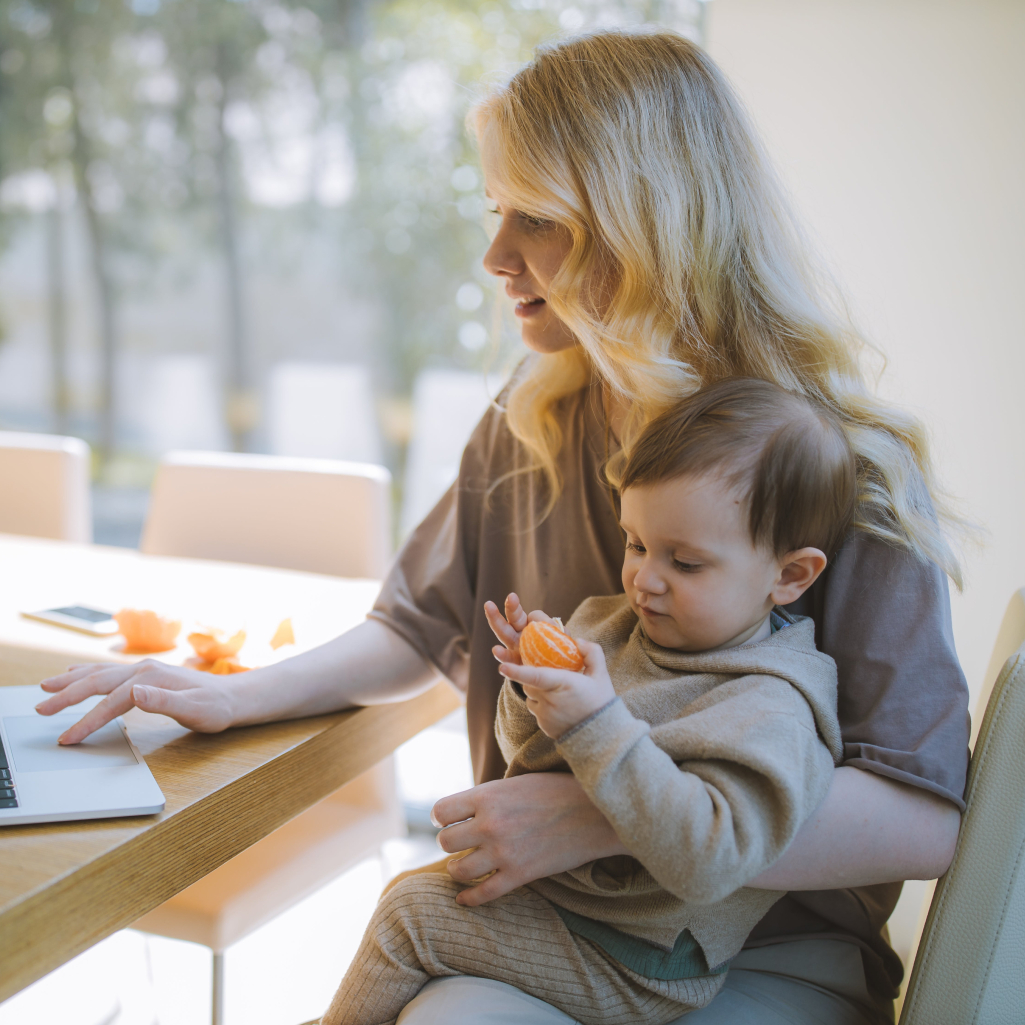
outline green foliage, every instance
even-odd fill
[[[35,170],[70,188],[69,162],[80,161],[111,251],[115,292],[140,291],[167,269],[186,276],[219,260],[225,243],[218,199],[228,195],[238,218],[244,272],[264,266],[286,275],[319,252],[330,252],[339,290],[375,307],[375,336],[366,340],[389,391],[405,395],[420,368],[433,362],[481,366],[490,285],[479,264],[487,241],[481,226],[482,194],[475,153],[462,123],[479,89],[524,62],[538,43],[567,30],[659,20],[682,28],[695,25],[702,5],[691,0],[483,0],[0,0],[0,181]]]

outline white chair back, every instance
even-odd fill
[[[162,459],[153,485],[150,505],[140,547],[147,554],[193,557],[257,564],[350,577],[383,578],[391,552],[390,473],[381,466],[325,460],[214,452],[172,452]]]
[[[90,489],[90,447],[79,438],[40,434],[0,432],[0,532],[86,543],[92,540]]]

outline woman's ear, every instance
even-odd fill
[[[826,566],[827,562],[825,554],[817,548],[807,547],[787,553],[780,561],[780,573],[770,594],[771,599],[775,605],[786,605],[796,600],[814,583]]]

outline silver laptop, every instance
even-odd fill
[[[56,739],[101,699],[94,697],[63,713],[44,718],[33,707],[48,695],[37,686],[0,687],[0,826],[6,825],[152,814],[164,809],[165,799],[146,764],[129,737],[121,717],[114,720],[77,745],[61,747]]]

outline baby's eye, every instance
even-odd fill
[[[643,546],[637,543],[629,542],[626,546],[627,550],[636,552],[643,553],[647,550]]]
[[[686,573],[695,573],[701,570],[702,568],[701,564],[694,564],[682,562],[674,559],[673,562],[675,568],[680,571]]]

